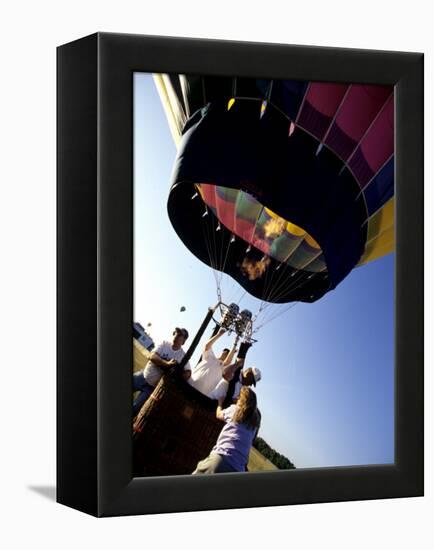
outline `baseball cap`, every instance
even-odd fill
[[[175,327],[174,331],[174,335],[176,333],[182,334],[186,340],[188,338],[189,334],[187,330],[185,328]]]
[[[257,367],[251,367],[251,369],[254,379],[254,386],[256,386],[256,383],[261,380],[262,377],[261,372]]]

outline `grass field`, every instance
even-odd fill
[[[150,354],[147,349],[142,346],[134,337],[133,339],[133,371],[135,372],[141,370],[143,370],[149,358]]]
[[[267,471],[275,470],[279,469],[266,458],[256,449],[252,447],[249,458],[248,467],[249,471]],[[144,369],[145,366],[150,354],[136,339],[133,339],[133,368],[134,372]]]
[[[248,471],[274,471],[279,469],[258,451],[258,450],[252,447],[250,452],[248,464]]]

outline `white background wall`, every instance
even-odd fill
[[[171,547],[178,548],[224,548],[248,545],[252,548],[279,547],[348,549],[393,547],[432,547],[433,529],[432,431],[433,293],[428,282],[433,281],[432,150],[433,41],[429,2],[333,1],[262,1],[238,2],[222,0],[196,2],[185,0],[171,4],[168,0],[151,2],[122,0],[54,2],[41,0],[3,3],[0,18],[0,187],[0,324],[0,423],[0,505],[2,509],[0,538],[3,548],[89,548],[95,545],[151,548]],[[426,426],[426,498],[298,506],[97,520],[54,503],[55,461],[55,46],[97,31],[106,31],[276,42],[317,45],[417,51],[425,51],[426,81],[426,277],[427,283]]]

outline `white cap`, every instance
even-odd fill
[[[256,367],[251,367],[252,372],[254,377],[255,382],[255,386],[257,382],[261,380],[262,374],[261,376],[261,371]]]

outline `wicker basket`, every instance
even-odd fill
[[[191,474],[198,462],[207,456],[215,444],[224,423],[216,418],[215,414],[217,403],[203,395],[183,380],[173,375],[164,375],[150,397],[140,411],[135,420],[133,428],[133,468],[135,476]]]

